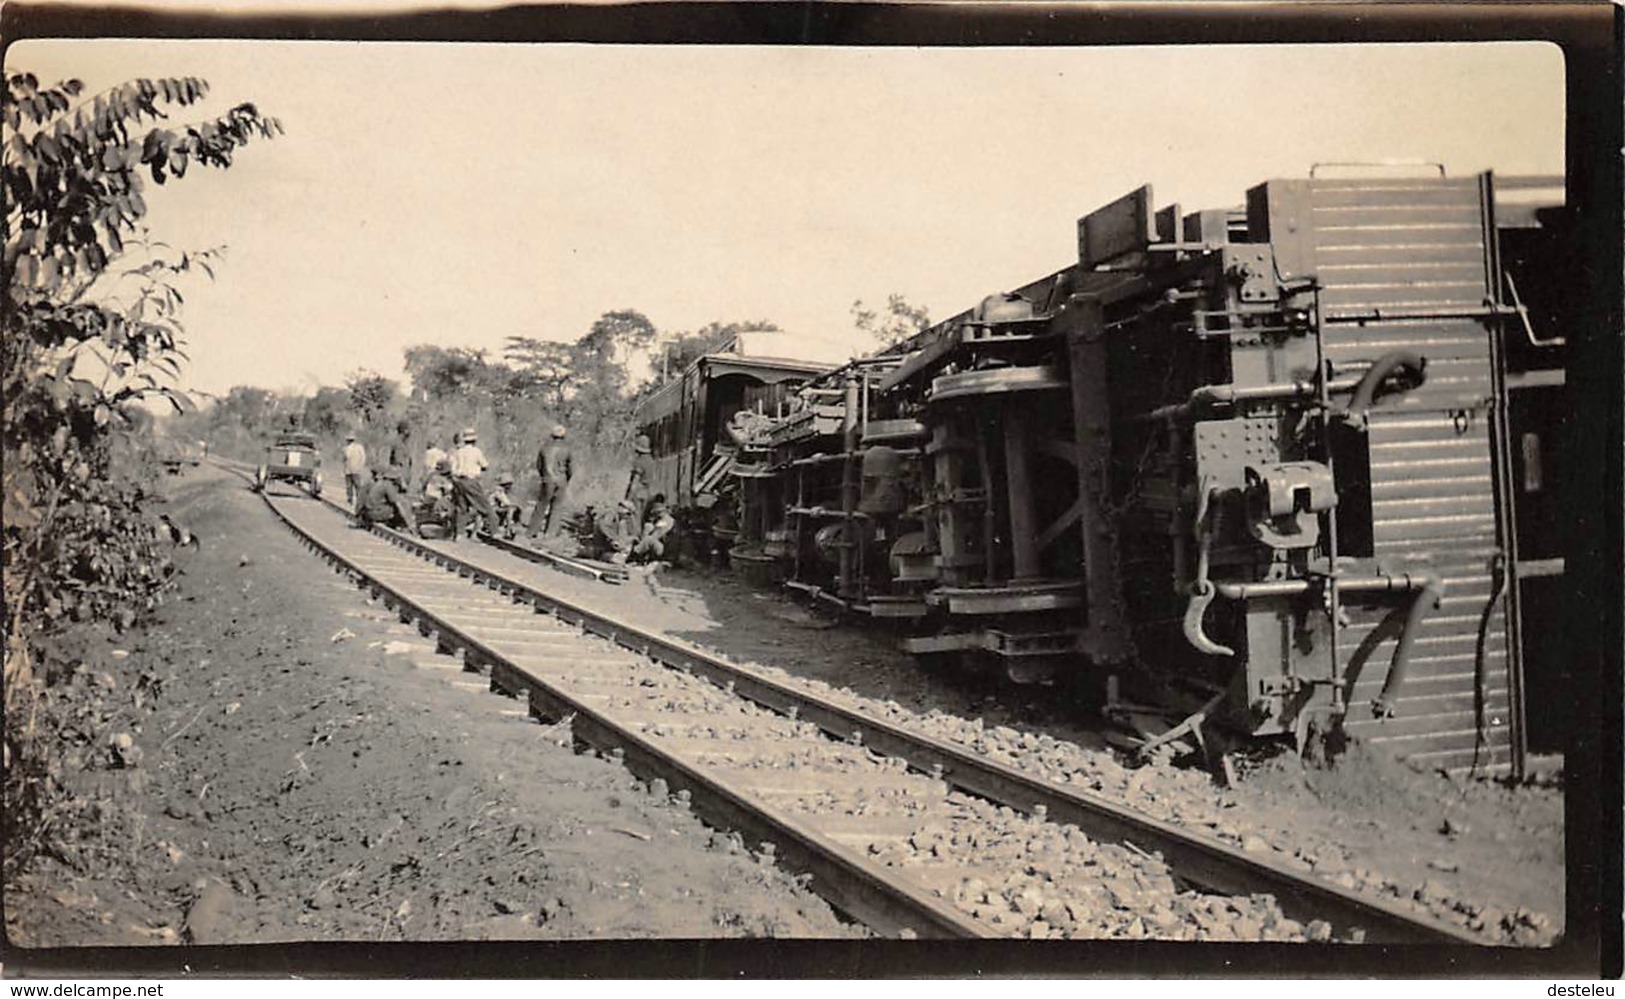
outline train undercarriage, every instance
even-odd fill
[[[1547,571],[1519,560],[1518,500],[1531,489],[1531,432],[1508,423],[1515,390],[1532,381],[1508,366],[1508,338],[1540,344],[1501,258],[1493,177],[1272,181],[1249,190],[1244,208],[1183,213],[1177,205],[1155,210],[1148,186],[1079,219],[1076,263],[941,323],[901,345],[810,379],[768,411],[714,414],[729,424],[708,499],[735,564],[847,612],[889,622],[921,660],[998,671],[1016,683],[1097,685],[1119,704],[1148,699],[1249,734],[1304,737],[1312,729],[1357,735],[1432,768],[1520,771],[1525,750],[1519,576]]]

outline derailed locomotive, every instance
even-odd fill
[[[1523,753],[1516,475],[1528,489],[1537,436],[1508,427],[1508,331],[1530,328],[1501,262],[1493,178],[1272,181],[1249,190],[1244,208],[1183,213],[1177,205],[1156,210],[1147,186],[1080,219],[1076,263],[934,326],[899,346],[814,377],[772,406],[711,415],[704,499],[734,493],[707,521],[738,561],[852,613],[895,621],[913,655],[1002,671],[1017,682],[1089,681],[1260,735],[1352,732],[1434,768],[1521,768]]]

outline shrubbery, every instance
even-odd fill
[[[164,105],[188,106],[204,98],[208,85],[197,79],[136,80],[88,97],[76,79],[43,88],[31,73],[8,74],[0,104],[7,137],[3,152],[6,231],[0,282],[5,294],[3,362],[0,366],[0,436],[3,440],[5,691],[5,828],[8,870],[27,860],[31,847],[47,844],[45,820],[58,785],[59,743],[72,720],[90,709],[69,694],[74,669],[40,657],[47,641],[75,622],[102,622],[123,630],[153,608],[174,571],[165,537],[142,506],[149,488],[122,458],[143,446],[138,404],[159,397],[184,410],[188,399],[167,385],[182,360],[175,276],[211,267],[211,254],[155,253],[144,240],[144,178],[160,183],[184,176],[190,165],[225,167],[252,137],[268,138],[281,128],[248,103],[220,117],[188,126],[158,127]]]
[[[634,436],[633,415],[641,397],[675,376],[704,353],[721,348],[743,331],[777,329],[771,322],[712,323],[694,332],[662,334],[642,313],[623,309],[605,313],[574,343],[511,337],[500,361],[481,351],[428,344],[408,348],[403,361],[413,386],[410,392],[372,372],[354,372],[343,386],[325,386],[309,397],[284,396],[259,387],[237,386],[208,410],[174,420],[173,434],[207,440],[213,453],[259,462],[269,437],[293,416],[305,430],[315,434],[327,459],[335,463],[345,434],[354,432],[376,467],[396,449],[415,467],[430,440],[449,451],[454,433],[474,427],[495,476],[505,472],[515,477],[514,497],[525,504],[538,495],[535,455],[555,424],[567,427],[577,459],[568,503],[570,510],[611,505],[625,493]]]

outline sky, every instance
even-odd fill
[[[1142,184],[1188,211],[1241,204],[1247,188],[1270,178],[1306,176],[1315,162],[1405,160],[1443,163],[1449,173],[1560,174],[1563,169],[1563,65],[1560,50],[1542,43],[1005,49],[875,49],[593,45],[100,40],[26,40],[7,49],[5,71],[83,79],[89,94],[134,77],[197,75],[212,84],[208,104],[178,111],[175,121],[201,120],[248,100],[282,121],[286,135],[242,150],[230,171],[202,171],[148,193],[151,235],[179,248],[227,247],[216,278],[184,281],[189,364],[181,386],[218,394],[239,383],[306,392],[364,369],[401,379],[403,349],[421,342],[499,352],[508,335],[573,341],[607,310],[639,309],[667,333],[735,320],[766,319],[821,345],[855,343],[850,306],[900,293],[941,319],[1076,260],[1076,218]]]

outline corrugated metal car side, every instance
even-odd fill
[[[1389,350],[1412,349],[1428,359],[1427,380],[1421,388],[1380,404],[1371,414],[1369,433],[1374,557],[1387,571],[1426,570],[1445,580],[1443,605],[1422,623],[1394,717],[1377,721],[1361,711],[1383,686],[1397,633],[1391,606],[1351,607],[1351,625],[1340,634],[1341,649],[1366,653],[1351,668],[1350,732],[1431,767],[1504,766],[1510,762],[1507,631],[1504,601],[1488,571],[1499,550],[1492,447],[1483,404],[1494,396],[1489,326],[1477,319],[1448,315],[1482,309],[1488,296],[1482,200],[1477,178],[1370,183],[1316,181],[1310,185],[1322,314],[1338,321],[1323,323],[1327,356],[1341,374],[1355,373]],[[1408,313],[1438,314],[1437,318],[1388,318]]]

